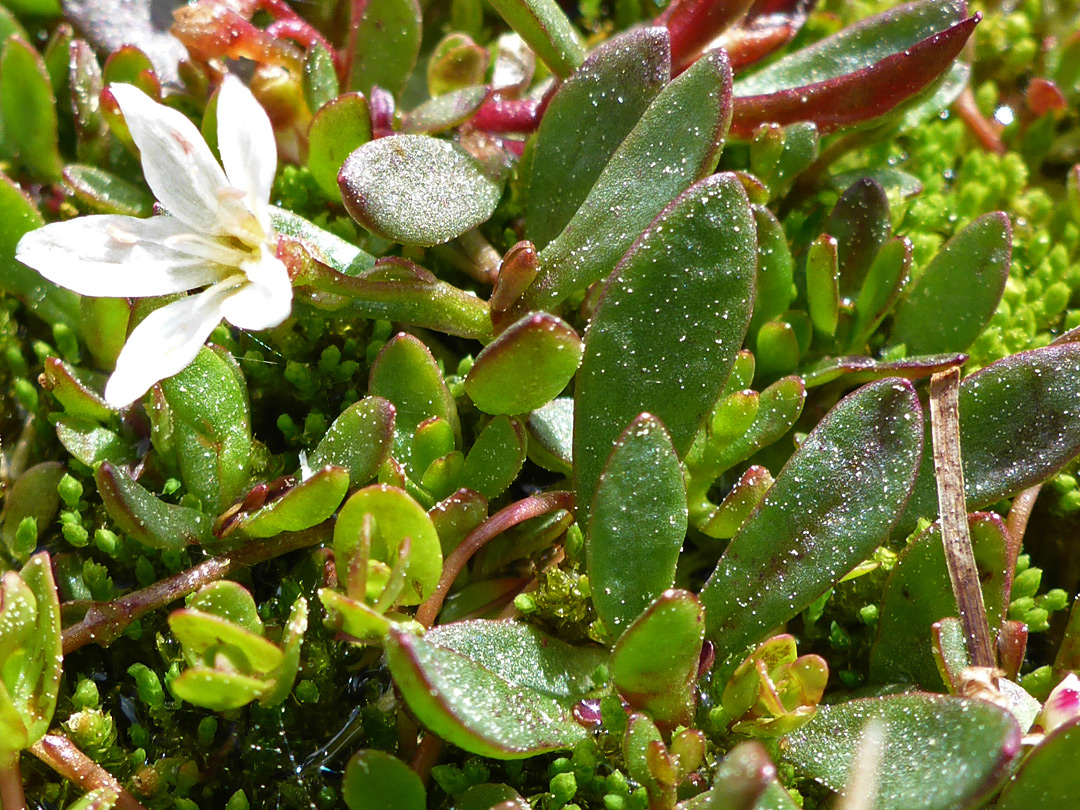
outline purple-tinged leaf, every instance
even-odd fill
[[[408,113],[403,126],[403,132],[434,135],[461,125],[473,115],[488,96],[489,90],[487,86],[477,85],[455,90],[428,100]]]
[[[1061,344],[1016,354],[996,362],[962,380],[959,395],[961,447],[968,512],[979,510],[1047,479],[1080,453],[1080,344]],[[927,440],[919,477],[898,531],[909,531],[919,517],[933,517],[938,513],[931,452]]]
[[[969,358],[963,354],[938,354],[940,355],[918,356],[892,361],[882,361],[860,355],[840,357],[827,357],[802,370],[802,376],[807,388],[820,386],[843,377],[847,383],[856,384],[891,376],[914,380],[926,378],[946,369],[963,364]]]
[[[884,188],[874,179],[867,177],[855,182],[845,190],[831,212],[825,230],[837,240],[840,277],[840,293],[843,298],[851,297],[863,287],[864,280],[880,250],[892,232],[888,200]]]
[[[396,686],[409,709],[426,728],[449,742],[474,754],[500,759],[516,759],[551,751],[568,749],[588,738],[588,732],[572,717],[572,698],[559,698],[516,680],[512,680],[463,654],[423,637],[392,630],[386,644],[387,661]],[[531,678],[527,667],[513,667],[511,650],[497,658],[511,667],[515,678]]]
[[[1075,767],[1080,760],[1080,718],[1056,729],[1039,743],[1023,763],[1002,794],[996,805],[997,810],[1057,810],[1071,805],[1080,794],[1080,768]]]
[[[816,0],[757,0],[738,24],[724,32],[717,41],[729,54],[734,71],[752,65],[791,40],[802,27],[816,3]]]
[[[163,502],[132,479],[124,469],[105,461],[95,472],[94,477],[98,490],[109,516],[119,528],[140,544],[159,549],[179,549],[190,544],[201,544],[211,540],[212,521],[208,516],[197,510]]]
[[[884,727],[884,747],[877,776],[877,796],[873,807],[897,810],[965,810],[979,806],[1004,779],[1021,749],[1021,733],[1010,712],[984,700],[915,693],[853,700],[845,703],[820,706],[812,721],[779,741],[780,754],[795,766],[797,771],[838,792],[845,789],[866,723],[875,719]]]
[[[881,606],[877,637],[870,654],[870,680],[875,683],[913,682],[928,690],[939,690],[944,686],[931,655],[931,626],[941,619],[957,615],[957,605],[950,582],[939,524],[935,523],[907,546],[901,555],[887,582]],[[991,631],[995,634],[1007,608],[1009,586],[1012,575],[1006,550],[1007,529],[999,516],[991,513],[977,513],[969,516],[971,540]]]
[[[906,501],[917,472],[923,437],[922,413],[912,385],[905,380],[888,379],[869,384],[841,400],[813,430],[778,475],[776,482],[727,548],[700,596],[707,610],[708,637],[716,644],[719,656],[739,656],[747,646],[761,640],[769,630],[790,620],[865,558],[888,536]]]
[[[890,339],[891,344],[905,344],[910,355],[965,351],[982,332],[993,316],[1004,290],[1011,261],[1012,229],[1007,214],[995,211],[977,219],[954,236],[918,275],[896,307]]]
[[[595,607],[604,624],[615,639],[651,603],[673,585],[677,561],[686,535],[687,519],[686,492],[681,465],[663,424],[653,416],[643,413],[635,419],[617,439],[597,484],[591,506],[587,542],[587,566]]]
[[[246,536],[256,538],[270,538],[287,531],[300,531],[314,526],[332,516],[348,490],[350,482],[349,473],[341,467],[325,466],[304,481],[287,490],[279,497],[247,515],[232,525]]]
[[[525,237],[542,249],[562,231],[584,201],[612,155],[637,123],[655,97],[671,79],[670,44],[663,28],[647,28],[628,32],[601,45],[572,73],[551,98],[535,136],[529,183],[534,192],[528,198]]]
[[[709,45],[732,24],[745,14],[754,0],[672,0],[656,19],[656,24],[666,27],[670,34],[673,64],[676,73],[681,72],[694,62]]]
[[[878,118],[927,89],[947,70],[963,48],[981,16],[964,19],[967,10],[962,0],[941,3],[929,0],[900,7],[868,19],[735,83],[732,135],[747,139],[761,123],[771,122],[783,125],[803,121],[814,122],[822,134]]]
[[[766,468],[753,464],[743,474],[738,481],[701,524],[696,526],[703,534],[716,539],[728,539],[735,536],[749,515],[765,495],[775,481]]]
[[[623,698],[633,707],[647,712],[656,723],[670,726],[687,725],[691,722],[696,698],[694,688],[705,629],[704,611],[697,597],[688,591],[672,589],[664,592],[629,625],[618,640],[611,654],[610,669],[613,683]]]
[[[688,186],[709,174],[716,165],[727,132],[730,113],[730,68],[723,52],[705,56],[662,90],[612,155],[587,196],[562,233],[540,252],[540,272],[524,296],[524,305],[536,309],[548,309],[609,274],[651,222]]]
[[[585,357],[577,378],[574,445],[575,473],[579,508],[590,503],[602,467],[618,434],[642,411],[657,416],[670,433],[675,452],[684,455],[721,392],[746,333],[753,302],[756,261],[755,224],[744,189],[732,174],[717,174],[689,188],[658,216],[619,264],[606,285],[586,335]]]

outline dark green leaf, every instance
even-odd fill
[[[2,120],[4,145],[27,170],[39,180],[55,182],[61,180],[62,162],[59,152],[56,103],[51,82],[42,58],[30,44],[18,37],[7,39],[0,57],[0,116]]]
[[[556,0],[489,0],[492,6],[542,60],[557,77],[565,80],[584,60],[584,50],[578,34]]]
[[[371,119],[367,99],[358,91],[336,97],[317,111],[308,128],[308,151],[307,164],[312,176],[321,189],[334,200],[341,200],[341,191],[338,184],[338,175],[346,159],[356,149],[372,139]]]
[[[755,286],[756,290],[753,312],[748,332],[752,340],[763,324],[777,317],[787,310],[795,295],[794,278],[794,265],[786,236],[781,225],[773,213],[763,205],[752,205],[758,239],[758,266]]]
[[[360,19],[351,21],[352,72],[348,89],[369,95],[374,84],[394,94],[401,92],[413,70],[419,52],[422,33],[421,9],[418,0],[368,0],[362,4],[355,4],[351,7],[362,11]]]
[[[488,423],[480,433],[466,456],[461,475],[461,485],[477,492],[489,499],[494,499],[507,490],[517,477],[525,460],[527,441],[523,425],[519,421],[500,415]]]
[[[849,298],[862,288],[866,276],[879,251],[891,234],[891,225],[888,199],[882,186],[874,179],[866,177],[855,182],[845,190],[831,212],[824,230],[837,240],[840,276],[840,292],[843,297]]]
[[[355,752],[347,763],[342,784],[342,797],[349,810],[423,810],[426,806],[426,791],[420,778],[405,762],[390,754],[377,750],[363,750]]]
[[[1036,746],[1002,794],[996,806],[1000,810],[1058,810],[1069,806],[1080,794],[1080,770],[1075,766],[1080,759],[1080,720],[1075,720],[1056,729]]]
[[[124,469],[105,460],[94,474],[99,493],[111,519],[133,539],[152,548],[177,549],[188,545],[208,542],[211,538],[212,521],[208,516],[196,510],[163,502],[132,479]]]
[[[325,466],[308,478],[261,508],[247,515],[234,526],[248,537],[259,538],[273,537],[283,532],[304,530],[324,521],[332,515],[344,497],[349,487],[350,477],[347,471],[341,467]]]

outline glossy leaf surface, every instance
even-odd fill
[[[314,526],[330,517],[338,507],[349,488],[350,478],[348,472],[341,467],[327,466],[320,469],[310,477],[288,490],[285,494],[246,516],[238,523],[237,528],[249,537],[260,538],[272,537],[287,531],[300,531]]]
[[[647,712],[656,722],[674,725],[686,725],[691,721],[695,699],[693,685],[697,675],[705,628],[704,611],[696,596],[686,591],[668,589],[625,629],[612,651],[610,666],[613,683],[625,700],[632,706]]]
[[[345,469],[348,474],[350,486],[362,485],[371,480],[390,453],[394,434],[395,408],[390,402],[380,396],[371,396],[360,400],[344,410],[334,421],[309,458],[309,464],[314,470],[330,464]]]
[[[471,753],[501,759],[521,758],[545,752],[570,748],[588,736],[586,730],[573,719],[567,699],[560,699],[504,677],[465,656],[424,638],[392,631],[386,647],[387,660],[396,685],[409,708],[421,723],[434,733]]]
[[[466,456],[461,476],[461,485],[480,494],[489,499],[494,499],[507,490],[517,477],[525,460],[527,439],[523,425],[518,421],[502,415],[490,421],[482,430]]]
[[[1005,287],[1011,260],[1012,229],[1007,214],[996,212],[979,218],[955,235],[919,274],[896,307],[890,340],[894,344],[905,344],[909,354],[927,354],[964,351],[973,343],[993,316]]]
[[[588,523],[587,564],[594,604],[606,627],[616,637],[651,603],[674,583],[676,565],[687,528],[686,492],[681,465],[664,425],[653,415],[640,414],[616,440],[597,485]]]
[[[1080,770],[1075,766],[1080,759],[1080,719],[1058,728],[1040,742],[1021,766],[1014,778],[1003,792],[996,806],[1000,810],[1054,810],[1068,806],[1080,793]]]
[[[480,410],[490,414],[522,414],[538,409],[552,400],[564,389],[577,370],[582,358],[583,346],[578,334],[564,321],[549,313],[530,313],[512,324],[481,351],[465,380],[465,390]]]
[[[562,231],[583,202],[613,153],[636,124],[652,101],[670,79],[670,45],[663,29],[652,28],[628,32],[601,45],[562,84],[551,98],[535,136],[530,183],[538,192],[531,195],[527,212],[525,237],[542,249]],[[558,189],[558,193],[541,192],[546,189]]]
[[[401,244],[430,246],[446,242],[487,221],[501,197],[502,184],[488,177],[481,166],[473,157],[451,142],[422,135],[393,135],[371,141],[352,152],[342,166],[338,179],[344,203],[351,216],[372,232]]]
[[[978,806],[1006,775],[1008,768],[1020,750],[1020,732],[1011,714],[985,701],[926,694],[911,694],[854,700],[836,705],[821,706],[812,721],[780,741],[781,754],[800,771],[836,791],[844,788],[865,722],[877,717],[885,726],[885,740],[878,780],[878,792],[873,807],[882,810],[956,810]]]
[[[711,172],[717,162],[730,120],[730,69],[724,53],[708,55],[663,89],[613,154],[588,195],[565,229],[540,254],[540,273],[525,295],[525,305],[535,309],[548,309],[579,290],[608,275],[650,222],[692,183]]]
[[[584,50],[579,36],[556,0],[490,0],[492,6],[546,64],[554,75],[565,79],[584,60]]]
[[[338,175],[345,160],[355,150],[372,139],[371,120],[367,99],[360,93],[349,93],[338,96],[319,109],[308,128],[308,146],[307,165],[319,187],[333,199],[340,199],[341,193],[338,183]]]
[[[768,630],[789,620],[874,550],[887,535],[901,513],[917,471],[923,433],[921,410],[910,382],[890,379],[869,384],[839,402],[808,436],[777,477],[775,484],[729,545],[700,596],[707,610],[708,637],[716,643],[721,658],[761,639]]]
[[[589,504],[602,466],[616,437],[641,412],[651,413],[664,422],[676,451],[683,456],[722,389],[744,337],[752,309],[756,260],[755,226],[743,186],[730,174],[719,174],[696,184],[673,202],[643,234],[609,279],[586,336],[586,352],[576,384],[574,454],[576,459],[575,478],[579,504]]]
[[[162,501],[131,478],[125,469],[106,461],[95,471],[94,480],[110,518],[133,539],[152,548],[167,549],[178,549],[188,545],[208,542],[211,538],[212,519],[200,511]]]

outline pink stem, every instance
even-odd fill
[[[33,754],[58,773],[85,791],[103,788],[118,795],[115,806],[119,810],[146,810],[113,776],[79,749],[65,736],[58,734],[47,734],[29,749]]]
[[[19,756],[17,752],[12,757],[10,764],[0,766],[0,810],[28,810],[19,769]]]
[[[541,117],[541,102],[535,99],[503,99],[496,94],[485,100],[469,122],[474,128],[488,132],[498,132],[531,133],[539,125]]]

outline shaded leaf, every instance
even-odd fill
[[[505,416],[499,416],[489,422],[482,430],[465,458],[461,474],[461,485],[480,494],[489,499],[494,499],[507,490],[517,477],[525,460],[527,440],[523,425],[518,421]]]
[[[355,92],[338,96],[319,108],[308,128],[308,142],[307,165],[313,178],[321,189],[332,199],[341,200],[341,191],[338,182],[338,175],[346,159],[356,149],[372,139],[371,119],[367,100],[363,94]]]
[[[1055,810],[1066,807],[1080,795],[1080,770],[1075,766],[1080,759],[1080,718],[1056,729],[1042,740],[1022,764],[1014,778],[1002,793],[996,807],[1000,810]]]
[[[342,797],[349,810],[423,810],[426,806],[426,791],[420,777],[404,762],[391,754],[377,750],[361,750],[353,754],[346,765],[342,785]]]
[[[545,63],[556,77],[565,79],[584,60],[584,49],[578,34],[563,11],[555,0],[490,0],[491,5]]]
[[[349,46],[351,53],[351,77],[348,89],[361,91],[365,96],[370,94],[372,86],[377,85],[393,94],[401,92],[413,70],[419,52],[422,33],[421,9],[418,0],[369,0],[362,4],[354,4],[351,8],[362,10],[360,20],[351,20]]]
[[[133,480],[127,472],[109,461],[103,461],[94,474],[99,493],[110,517],[118,527],[136,541],[152,548],[167,549],[178,549],[191,544],[201,544],[211,541],[212,520],[198,510],[163,502]]]

